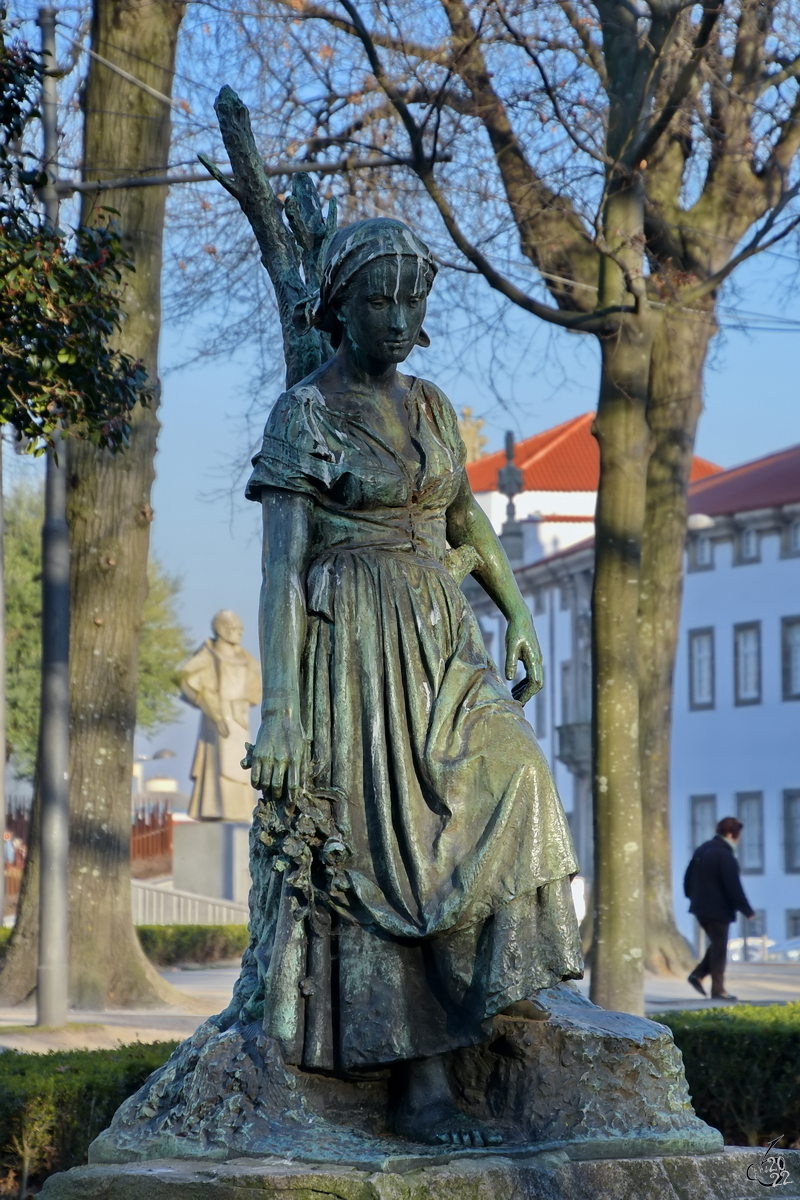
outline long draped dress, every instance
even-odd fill
[[[302,383],[280,397],[270,415],[246,494],[257,501],[264,487],[302,494],[313,500],[312,556],[306,582],[307,634],[301,663],[301,707],[311,758],[325,786],[336,790],[336,822],[351,851],[343,869],[350,889],[348,910],[323,928],[299,918],[297,897],[270,850],[253,842],[262,865],[254,868],[251,934],[260,980],[254,1002],[288,1063],[355,1074],[401,1060],[427,1057],[487,1039],[490,1018],[511,1003],[582,972],[579,937],[568,881],[578,868],[564,811],[534,732],[488,657],[475,616],[446,564],[446,512],[461,487],[466,454],[451,404],[439,389],[426,381],[408,379],[407,413],[415,459],[407,459],[369,427],[362,411],[332,409],[314,384]]]

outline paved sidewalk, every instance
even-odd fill
[[[71,1013],[68,1028],[50,1031],[35,1029],[35,1006],[31,1004],[0,1008],[0,1049],[41,1052],[52,1050],[113,1048],[128,1043],[180,1040],[191,1035],[206,1017],[224,1009],[229,1001],[238,972],[238,966],[227,965],[199,968],[176,968],[160,971],[162,977],[187,996],[187,1008],[171,1007],[96,1012],[84,1011]]]
[[[0,1049],[43,1052],[60,1049],[110,1048],[129,1043],[183,1039],[193,1033],[205,1017],[223,1009],[229,1001],[239,968],[226,964],[214,967],[176,968],[161,971],[162,977],[187,996],[187,1009],[169,1008],[73,1013],[66,1030],[40,1031],[34,1027],[35,1011],[33,1004],[0,1009]],[[740,1002],[760,1005],[800,1000],[800,964],[730,964],[726,973],[727,986]],[[684,979],[647,975],[645,987],[646,1013],[664,1013],[675,1010],[726,1007],[725,1002],[702,1000]],[[588,994],[587,978],[578,985]]]
[[[800,964],[729,963],[725,975],[726,987],[742,1003],[762,1005],[800,1001]],[[645,1010],[646,1014],[679,1010],[729,1007],[729,1002],[702,998],[688,983],[686,979],[645,974]],[[588,976],[578,986],[588,995],[589,981]]]

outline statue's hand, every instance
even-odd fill
[[[294,796],[300,788],[305,747],[304,732],[299,720],[287,713],[274,713],[263,720],[252,752],[251,780],[253,788],[268,794],[274,799],[280,799],[286,786],[290,796]]]
[[[505,673],[508,680],[514,679],[518,663],[521,659],[526,669],[526,677],[512,688],[512,694],[517,701],[524,705],[543,685],[542,654],[530,614],[525,608],[522,612],[515,614],[509,622],[506,634],[506,658]]]
[[[229,727],[225,719],[220,717],[220,718],[215,719],[215,723],[219,736],[226,739],[229,735]]]

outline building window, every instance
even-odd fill
[[[535,695],[534,718],[535,733],[539,739],[547,737],[547,714],[546,691],[546,682],[542,687]]]
[[[800,616],[794,617],[782,618],[782,664],[783,700],[800,700]]]
[[[689,657],[690,707],[693,710],[714,708],[714,630],[710,628],[689,631]]]
[[[763,794],[758,792],[737,793],[737,815],[743,826],[738,847],[738,859],[742,873],[759,874],[764,872],[764,843]]]
[[[573,691],[573,670],[571,661],[566,661],[561,664],[561,704],[562,724],[567,725],[573,722],[574,718]]]
[[[755,562],[759,560],[759,553],[760,549],[758,532],[755,528],[749,527],[740,531],[738,539],[738,561],[743,562]]]
[[[708,569],[713,568],[713,544],[710,536],[706,535],[700,535],[693,541],[693,559],[692,566],[696,569]]]
[[[800,518],[795,517],[785,529],[782,541],[784,555],[800,555]]]
[[[800,909],[786,909],[786,935],[787,939],[800,938]]]
[[[760,622],[752,622],[735,626],[734,631],[735,685],[735,704],[740,705],[757,704],[761,702],[761,651]]]
[[[787,873],[800,873],[800,789],[784,790],[784,833],[785,869]]]
[[[766,917],[766,911],[762,909],[754,910],[754,915],[752,919],[746,918],[743,914],[739,914],[738,927],[738,933],[742,941],[742,961],[750,961],[758,956],[760,948],[752,943],[766,937],[767,932]]]
[[[541,615],[545,613],[546,609],[546,593],[544,587],[539,587],[534,590],[534,615]]]
[[[716,795],[697,795],[690,798],[691,829],[691,846],[692,852],[705,842],[714,837],[717,823],[716,810]]]

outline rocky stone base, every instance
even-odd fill
[[[699,1120],[692,1109],[680,1055],[667,1028],[652,1021],[597,1008],[569,984],[536,994],[543,1020],[498,1017],[487,1043],[452,1054],[447,1065],[460,1105],[469,1115],[492,1124],[502,1135],[504,1157],[569,1147],[573,1156],[613,1158],[644,1154],[702,1154],[722,1151],[721,1135]],[[439,1162],[440,1148],[417,1146],[393,1136],[393,1098],[386,1075],[367,1081],[344,1080],[286,1067],[276,1044],[264,1035],[261,1025],[227,1017],[208,1020],[117,1112],[110,1127],[90,1146],[89,1159],[92,1164],[182,1159],[224,1160],[267,1157],[377,1169],[372,1165],[409,1158]]]
[[[747,1200],[758,1195],[790,1200],[800,1197],[800,1152],[784,1153],[788,1178],[771,1189],[760,1162],[763,1152],[750,1149],[729,1149],[720,1154],[576,1161],[563,1151],[550,1151],[526,1158],[464,1152],[460,1158],[422,1165],[417,1161],[386,1163],[383,1170],[326,1166],[313,1167],[274,1159],[258,1162],[247,1160],[202,1164],[174,1161],[80,1167],[48,1179],[41,1194],[44,1200],[245,1200],[391,1200]]]

